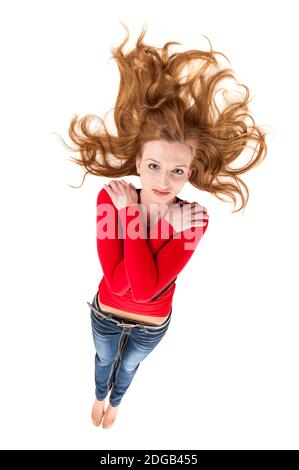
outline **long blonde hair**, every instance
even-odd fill
[[[221,111],[215,100],[215,90],[217,83],[225,78],[235,78],[232,68],[220,68],[215,55],[220,54],[228,60],[224,53],[213,51],[210,40],[210,51],[192,50],[170,54],[169,47],[173,44],[182,44],[177,42],[167,42],[161,49],[143,43],[147,28],[143,28],[134,48],[127,53],[123,53],[123,46],[127,43],[129,36],[129,29],[121,22],[127,30],[126,39],[117,47],[111,49],[112,57],[116,60],[120,74],[120,84],[114,110],[114,119],[118,135],[112,135],[106,127],[105,120],[95,115],[89,114],[79,119],[76,114],[71,120],[68,132],[75,147],[65,146],[72,151],[80,153],[80,158],[71,158],[75,163],[84,167],[85,171],[81,187],[87,173],[95,175],[115,178],[130,175],[137,175],[135,158],[137,154],[142,155],[144,143],[153,140],[175,141],[189,146],[192,152],[192,173],[189,179],[190,184],[203,191],[208,191],[224,202],[228,202],[220,196],[225,195],[233,200],[235,209],[238,193],[241,198],[241,206],[232,212],[237,212],[246,207],[249,196],[248,188],[239,176],[257,165],[265,158],[267,151],[265,139],[266,133],[256,126],[253,117],[248,113],[249,91],[247,86],[238,82],[245,91],[245,95],[233,100],[226,97],[228,91],[224,90],[223,96],[226,105]],[[245,148],[253,150],[251,158],[247,164],[232,168],[231,164],[236,161]],[[96,129],[91,130],[91,124],[95,121],[99,123]],[[187,75],[182,75],[185,66],[189,66]],[[254,147],[248,147],[250,142],[254,143]]]

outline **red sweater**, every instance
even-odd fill
[[[163,217],[152,227],[146,227],[146,215],[139,204],[131,204],[119,210],[115,207],[107,191],[103,188],[99,193],[97,199],[97,250],[103,273],[98,289],[100,301],[104,304],[120,310],[138,314],[159,317],[167,316],[170,312],[176,284],[172,283],[168,289],[167,287],[183,269],[193,254],[195,249],[206,230],[208,223],[203,227],[192,227],[182,232],[176,233],[174,229]],[[160,293],[165,288],[165,292],[155,300],[150,300]],[[141,188],[137,188],[138,196],[138,202],[140,203],[139,195]],[[182,199],[176,197],[176,202]],[[135,238],[131,235],[133,231]]]

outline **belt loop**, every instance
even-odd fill
[[[135,327],[139,325],[135,324],[131,324],[120,322],[119,323],[118,321],[117,326],[126,327],[134,328]]]

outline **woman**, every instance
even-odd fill
[[[170,55],[168,49],[171,43],[166,43],[162,49],[147,46],[142,40],[146,32],[142,32],[133,51],[125,53],[121,50],[128,38],[112,52],[121,73],[120,86],[114,113],[117,135],[110,135],[103,120],[100,130],[90,129],[89,125],[94,116],[87,116],[79,123],[80,131],[75,130],[76,117],[72,119],[69,135],[77,145],[76,151],[80,151],[81,159],[71,159],[86,169],[86,173],[117,178],[128,175],[140,175],[141,189],[123,180],[112,180],[101,189],[97,198],[97,247],[103,275],[92,303],[87,302],[91,310],[92,333],[96,351],[95,360],[95,400],[92,410],[92,423],[108,428],[114,423],[119,405],[141,363],[159,343],[165,335],[171,320],[175,279],[186,265],[207,228],[208,218],[206,209],[197,203],[184,201],[177,196],[187,181],[198,189],[209,192],[222,200],[220,194],[228,195],[236,203],[236,193],[242,200],[240,211],[248,202],[248,188],[238,176],[258,165],[266,155],[265,133],[255,125],[247,109],[249,94],[245,84],[246,96],[239,100],[226,100],[227,106],[221,111],[215,101],[214,93],[217,82],[226,77],[234,77],[231,69],[219,70],[215,51],[194,50]],[[250,141],[255,143],[249,163],[234,168],[230,166],[240,155]],[[201,61],[183,80],[180,74],[185,65],[191,66],[194,60]],[[105,400],[110,389],[109,405],[105,410]],[[247,193],[245,198],[242,189]]]
[[[172,208],[176,198],[175,194],[181,190],[190,175],[191,153],[189,147],[178,143],[169,143],[161,141],[153,141],[145,144],[143,156],[137,159],[137,170],[141,177],[142,189],[137,190],[130,184],[123,181],[113,181],[99,192],[97,203],[97,243],[98,253],[104,275],[102,279],[91,307],[92,328],[96,354],[95,361],[96,399],[93,407],[92,416],[94,424],[99,425],[103,415],[104,401],[111,386],[112,388],[108,405],[102,427],[108,428],[113,423],[122,397],[130,384],[141,361],[154,349],[164,336],[169,326],[172,300],[175,288],[174,280],[189,260],[205,230],[208,216],[201,206],[195,203],[191,210],[182,212],[178,204]],[[118,215],[124,236],[122,240],[119,236]],[[107,314],[113,314],[114,323],[107,321]],[[168,192],[164,195],[156,195],[156,190]],[[133,221],[135,226],[130,232],[129,228]],[[155,160],[148,159],[151,155],[155,155]],[[197,227],[195,235],[191,227]],[[122,348],[121,339],[126,341]],[[167,223],[171,216],[171,224]],[[140,233],[135,230],[137,225]],[[165,214],[163,218],[158,213]]]

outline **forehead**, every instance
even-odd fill
[[[192,157],[191,149],[187,145],[176,142],[168,142],[159,140],[155,140],[146,143],[143,148],[143,154],[144,158],[151,158],[162,163],[177,165],[188,165],[191,163]]]

